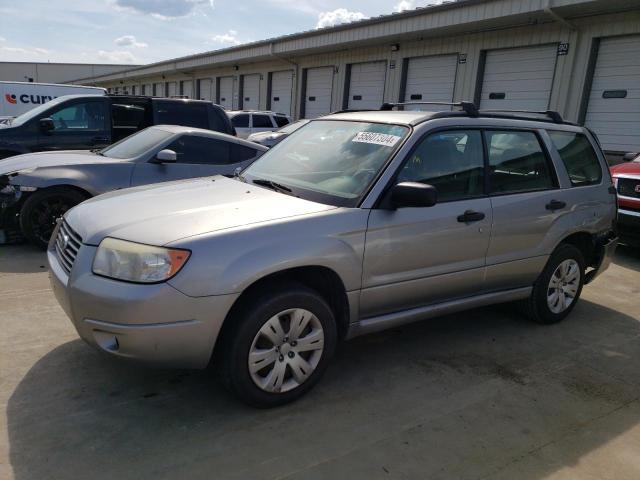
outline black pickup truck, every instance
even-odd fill
[[[154,125],[181,125],[207,129],[234,135],[235,131],[222,107],[206,101],[136,96],[108,95],[102,96],[92,95],[69,95],[59,97],[35,108],[17,117],[0,124],[0,159],[19,154],[41,151],[64,150],[81,150],[102,148],[144,128]]]

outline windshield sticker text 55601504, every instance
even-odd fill
[[[402,138],[399,136],[379,133],[373,132],[358,132],[352,140],[352,142],[375,144],[385,146],[392,147]]]

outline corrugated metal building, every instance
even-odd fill
[[[513,109],[558,110],[568,119],[585,123],[598,133],[605,149],[611,152],[640,151],[640,0],[460,0],[453,2],[267,40],[241,46],[165,61],[112,74],[82,79],[77,82],[107,87],[113,91],[157,95],[182,95],[212,100],[229,108],[270,109],[308,118],[347,108],[378,108],[383,101],[449,101],[472,100],[485,109]]]
[[[66,83],[81,77],[94,77],[102,75],[106,75],[132,68],[132,65],[114,64],[94,64],[72,63],[27,62],[26,62],[0,62],[0,81],[28,82],[51,83]]]

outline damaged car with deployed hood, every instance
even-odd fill
[[[233,175],[236,170],[244,168],[266,151],[266,147],[219,132],[182,126],[152,126],[103,149],[76,151],[43,152],[20,155],[0,161],[0,243],[13,243],[24,238],[45,250],[57,221],[67,210],[89,198],[110,191],[135,186],[210,175]]]
[[[231,179],[220,176],[132,188],[91,199],[67,212],[57,227],[47,250],[52,290],[82,339],[107,355],[154,365],[181,368],[217,367],[225,384],[243,401],[261,408],[287,403],[309,391],[324,372],[340,340],[440,315],[497,303],[518,302],[528,317],[544,325],[562,321],[577,304],[582,288],[607,268],[617,243],[615,235],[616,197],[604,155],[589,130],[563,121],[557,113],[500,113],[479,111],[471,104],[461,103],[462,112],[393,111],[402,105],[387,105],[383,111],[343,112],[312,120]]]

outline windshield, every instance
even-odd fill
[[[307,124],[311,120],[299,120],[299,121],[292,123],[281,128],[276,131],[287,134],[290,134],[294,132],[303,126]]]
[[[18,126],[23,124],[33,118],[39,117],[42,113],[50,108],[67,100],[68,96],[62,96],[54,99],[48,102],[38,106],[10,120],[10,126]]]
[[[149,127],[118,142],[100,151],[100,154],[106,157],[118,159],[123,159],[134,158],[148,151],[173,136],[173,133],[165,130],[153,127]]]
[[[263,155],[244,172],[241,178],[250,181],[266,180],[287,188],[294,195],[311,200],[339,206],[356,206],[360,198],[395,151],[409,131],[407,127],[392,125],[346,121],[316,120],[295,132]]]

